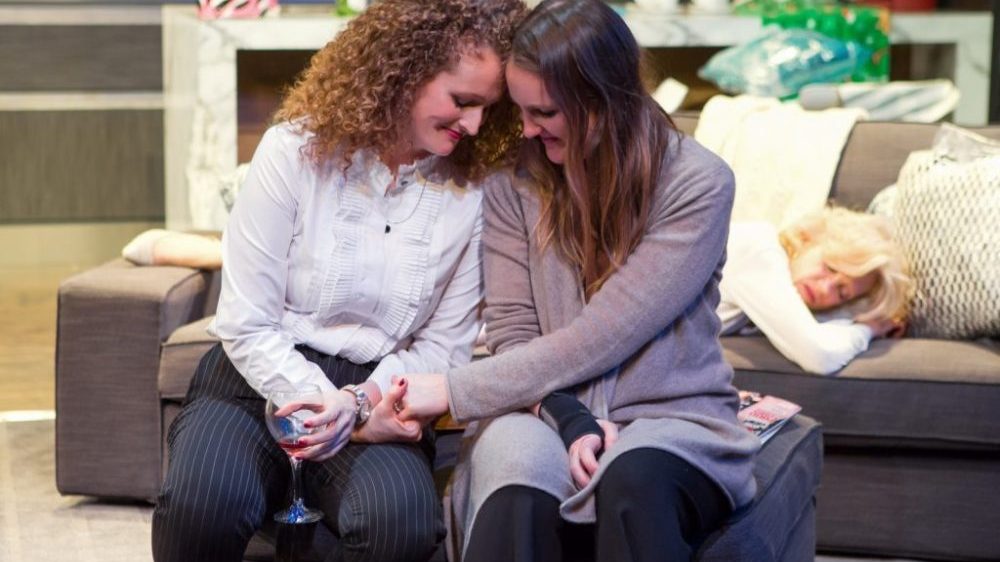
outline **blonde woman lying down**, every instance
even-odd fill
[[[900,337],[904,331],[912,283],[900,248],[893,238],[891,225],[881,217],[835,208],[826,208],[781,231],[766,222],[732,223],[727,248],[728,257],[720,286],[721,300],[717,310],[723,324],[722,335],[739,334],[752,323],[783,355],[808,372],[830,374],[840,369],[867,348],[871,339],[881,337]]]

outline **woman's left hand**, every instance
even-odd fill
[[[449,406],[446,379],[445,374],[411,374],[406,376],[407,386],[407,391],[403,399],[398,402],[397,417],[402,421],[416,421],[423,425],[431,422],[435,419],[448,412]],[[395,384],[396,377],[392,380]]]
[[[576,485],[582,489],[588,484],[599,468],[598,457],[601,452],[610,449],[618,439],[618,428],[616,424],[608,420],[598,419],[597,422],[604,432],[603,443],[600,436],[592,433],[581,436],[569,447],[569,461],[570,471]]]
[[[296,458],[318,462],[326,460],[332,457],[348,443],[355,420],[355,398],[353,394],[344,390],[335,389],[323,393],[323,407],[317,410],[317,414],[305,421],[306,427],[318,429],[314,432],[297,440],[305,446],[294,454]]]

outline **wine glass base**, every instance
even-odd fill
[[[276,522],[284,524],[308,524],[320,521],[323,517],[323,512],[315,509],[311,509],[301,505],[292,504],[289,508],[275,514],[274,519]]]

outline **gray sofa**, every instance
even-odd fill
[[[947,341],[912,339],[873,342],[869,350],[834,377],[822,377],[802,372],[759,337],[723,338],[726,355],[735,368],[738,387],[776,394],[802,404],[805,413],[823,423],[824,469],[816,509],[818,550],[935,559],[1000,560],[1000,533],[996,533],[1000,500],[1000,351],[995,342]],[[213,342],[204,332],[218,296],[218,275],[175,267],[136,267],[122,260],[115,260],[67,279],[60,287],[56,360],[56,440],[57,486],[61,493],[154,500],[166,465],[164,435],[179,409],[197,361]],[[890,123],[860,123],[854,127],[831,191],[836,202],[862,208],[880,188],[893,182],[908,152],[930,146],[936,126]],[[681,115],[675,118],[681,129],[692,131],[697,118]],[[1000,139],[1000,127],[982,129],[983,133]]]

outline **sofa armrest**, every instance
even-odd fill
[[[139,267],[120,258],[66,279],[59,287],[56,352],[56,470],[58,491],[65,493],[152,500],[159,491],[161,458],[160,404],[157,381],[161,344],[174,329],[214,311],[217,294],[217,274],[180,267]]]

